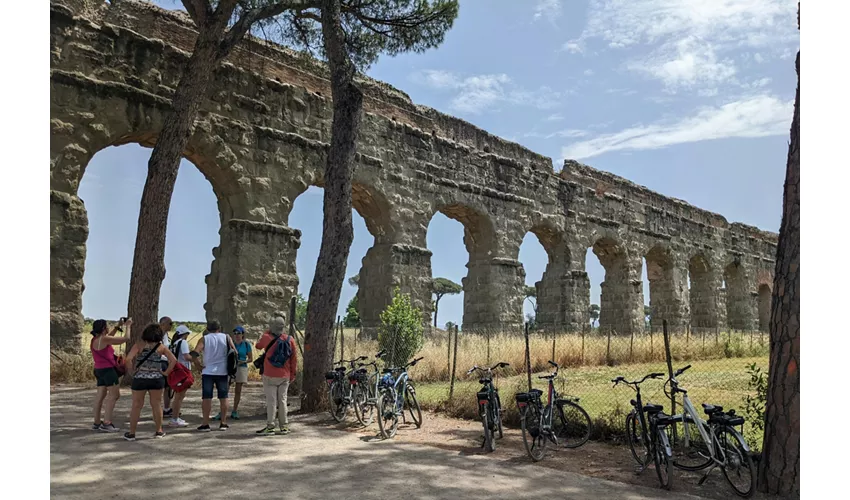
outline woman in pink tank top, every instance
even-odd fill
[[[91,334],[90,348],[94,362],[94,372],[97,383],[97,394],[94,407],[94,423],[91,429],[107,432],[116,432],[120,430],[111,422],[115,403],[120,396],[118,366],[113,346],[128,342],[132,319],[123,319],[109,331],[105,320],[101,319],[94,322]],[[123,331],[122,326],[127,328],[126,336],[115,336],[116,331]],[[104,410],[105,418],[101,421],[101,409]]]

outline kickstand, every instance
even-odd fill
[[[703,476],[698,482],[698,486],[704,484],[707,479],[709,475],[716,466],[716,464],[712,464]]]
[[[644,465],[639,465],[635,467],[634,470],[635,475],[640,475],[645,469],[646,471],[646,466]]]

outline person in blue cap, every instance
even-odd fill
[[[238,366],[235,378],[235,385],[236,383],[234,406],[230,417],[235,420],[239,420],[238,407],[240,402],[242,390],[244,386],[248,381],[248,363],[253,361],[253,352],[251,343],[245,339],[245,329],[241,326],[236,326],[233,331],[232,337],[238,356]]]

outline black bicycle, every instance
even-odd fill
[[[502,415],[502,411],[498,389],[494,385],[492,381],[492,370],[509,366],[509,363],[500,362],[490,368],[483,368],[476,366],[467,371],[467,375],[477,370],[481,372],[482,376],[479,380],[483,387],[477,392],[477,398],[480,418],[481,418],[484,430],[484,437],[483,446],[486,451],[491,452],[496,449],[495,432],[498,431],[499,438],[503,438]]]
[[[558,376],[559,365],[550,359],[549,364],[555,367],[555,371],[550,375],[537,377],[548,381],[548,401],[544,407],[541,400],[542,390],[533,389],[526,393],[519,393],[515,396],[521,415],[523,442],[530,457],[536,462],[544,457],[548,440],[557,446],[561,445],[567,448],[576,448],[586,443],[590,436],[592,427],[590,418],[586,411],[578,404],[579,397],[560,397],[554,387],[554,379]]]
[[[612,380],[615,388],[620,382],[628,385],[636,391],[636,399],[629,400],[634,409],[626,416],[626,428],[629,445],[633,457],[639,465],[639,471],[643,471],[649,462],[649,457],[652,457],[660,484],[666,489],[670,489],[670,460],[672,456],[672,450],[668,434],[668,426],[675,422],[675,418],[663,413],[663,406],[650,403],[644,405],[641,397],[640,384],[649,378],[656,379],[664,377],[664,373],[652,373],[637,381],[627,381],[624,377],[620,376]]]
[[[332,371],[326,373],[326,380],[328,384],[329,404],[329,411],[333,419],[337,422],[341,422],[345,420],[348,408],[356,398],[360,398],[359,392],[359,388],[356,384],[352,384],[351,376],[356,373],[355,363],[368,358],[365,356],[361,356],[351,360],[339,360],[333,364],[338,366]],[[344,364],[349,364],[350,372],[345,368]]]

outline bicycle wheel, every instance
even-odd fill
[[[713,463],[709,449],[702,437],[693,421],[682,423],[678,430],[678,441],[673,444],[673,465],[680,469],[688,471],[698,471],[706,468]]]
[[[415,396],[415,390],[412,386],[408,385],[405,391],[405,404],[417,429],[422,427],[422,416],[421,409]]]
[[[634,459],[640,466],[644,467],[648,464],[650,457],[649,442],[644,435],[638,416],[634,409],[626,416],[626,430],[629,447],[632,455]]]
[[[398,423],[398,416],[395,411],[395,398],[391,391],[384,391],[378,396],[377,413],[378,423],[380,432],[383,438],[388,439],[394,437],[397,431]]]
[[[374,416],[374,406],[368,402],[369,397],[368,390],[361,386],[356,386],[354,393],[353,403],[355,415],[359,423],[364,426],[368,426],[372,423]]]
[[[495,403],[496,405],[493,412],[494,417],[496,420],[499,437],[499,440],[503,438],[502,412],[500,401],[497,392],[496,399]]]
[[[495,438],[494,433],[491,427],[491,423],[489,415],[490,411],[489,406],[486,402],[479,405],[480,416],[483,424],[484,438],[483,446],[486,452],[491,452],[495,450]]]
[[[347,412],[347,406],[344,400],[344,389],[342,383],[339,381],[334,381],[329,388],[329,398],[330,414],[335,421],[339,423],[344,420]]]
[[[665,489],[670,489],[670,465],[668,459],[667,448],[669,443],[665,428],[657,428],[651,447],[653,459],[657,475],[661,486]]]
[[[585,410],[575,402],[564,400],[556,402],[555,414],[553,416],[553,431],[558,439],[560,445],[566,448],[576,448],[581,446],[587,442],[591,433],[591,421],[589,416]]]
[[[725,456],[725,465],[720,466],[726,479],[738,495],[745,498],[750,497],[754,493],[755,479],[754,466],[744,441],[740,434],[726,426],[717,432],[718,445]]]
[[[525,448],[532,460],[536,462],[542,459],[545,454],[545,450],[548,439],[541,430],[541,408],[535,404],[530,403],[526,408],[521,420],[522,435]]]

